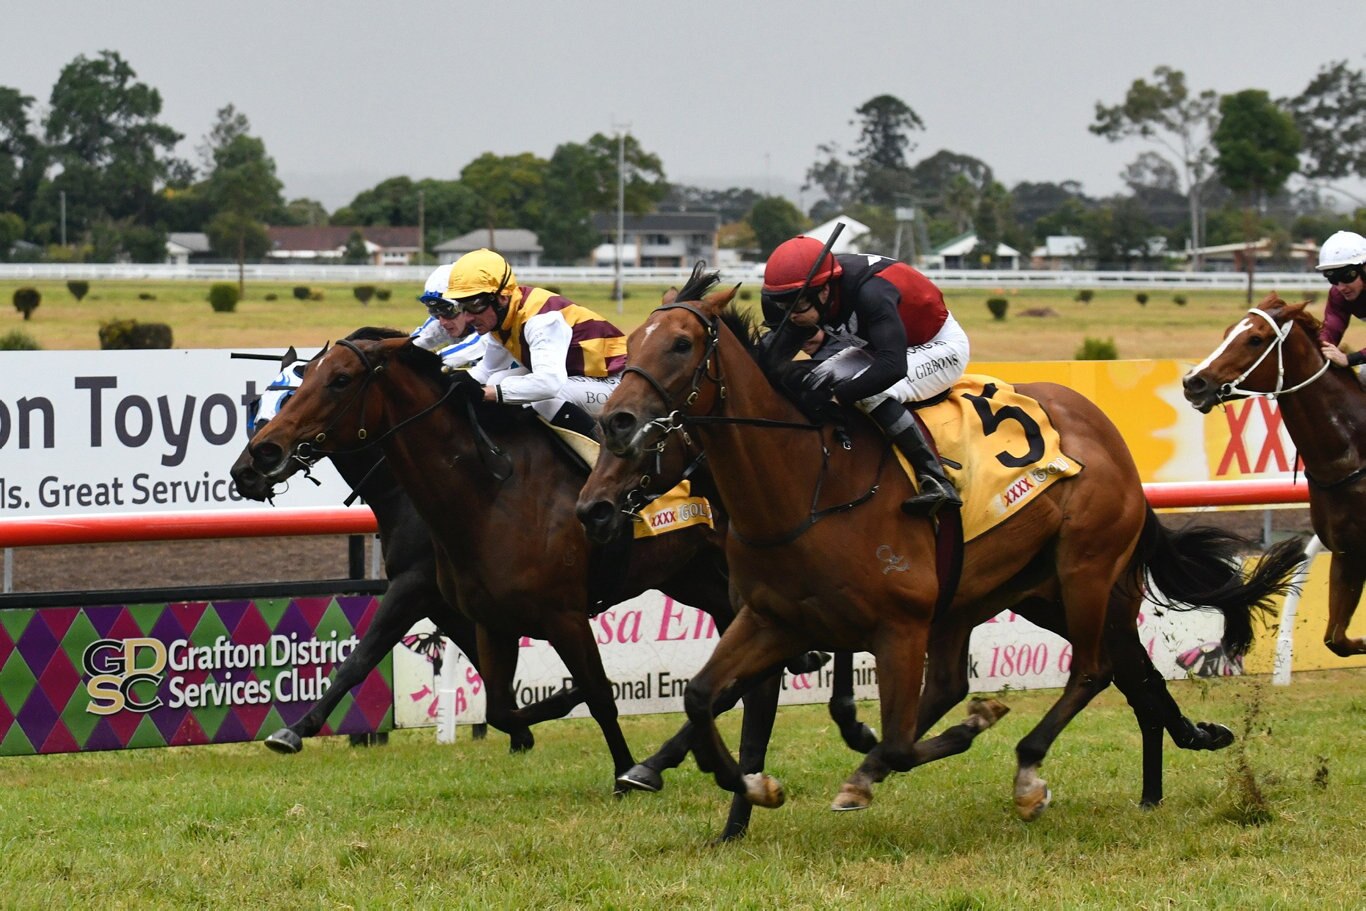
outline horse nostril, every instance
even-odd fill
[[[269,471],[279,466],[283,459],[284,454],[282,448],[276,444],[268,442],[264,442],[252,448],[252,459],[254,464],[263,471]]]
[[[1186,392],[1191,393],[1196,393],[1203,392],[1207,387],[1207,383],[1201,376],[1191,374],[1183,378],[1183,386]]]

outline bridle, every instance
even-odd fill
[[[365,427],[363,402],[368,388],[387,369],[384,363],[374,363],[364,350],[349,340],[341,339],[335,343],[353,353],[362,365],[363,377],[348,400],[335,411],[329,423],[310,440],[302,441],[295,446],[290,458],[300,463],[305,477],[311,477],[310,470],[321,458],[358,453],[381,444],[405,428],[428,415],[447,402],[461,385],[454,381],[449,382],[445,391],[430,404],[395,424],[373,439]],[[511,477],[511,460],[487,435],[477,418],[473,401],[465,399],[467,415],[475,433],[481,462],[499,482]],[[358,405],[361,413],[356,438],[364,442],[357,446],[340,449],[321,448],[339,423]],[[344,504],[349,506],[356,498],[360,489],[381,463],[381,458],[354,487]],[[498,465],[491,464],[492,460],[499,460]],[[327,353],[325,348],[320,357]]]
[[[1293,318],[1279,325],[1263,309],[1253,307],[1247,312],[1267,321],[1276,340],[1264,350],[1243,373],[1234,379],[1221,385],[1218,391],[1218,400],[1222,402],[1232,397],[1263,397],[1272,399],[1298,391],[1317,381],[1332,364],[1325,358],[1321,367],[1308,378],[1289,388],[1285,387],[1284,343],[1297,326]],[[1253,390],[1243,388],[1239,385],[1252,374],[1273,351],[1277,354],[1277,381],[1273,390]]]
[[[707,341],[703,355],[694,371],[682,405],[675,407],[674,399],[659,380],[644,369],[635,365],[624,367],[623,374],[634,373],[646,381],[670,411],[668,415],[645,423],[636,431],[635,440],[639,442],[650,429],[660,431],[659,441],[650,447],[641,443],[641,450],[656,452],[656,472],[661,464],[663,450],[671,434],[678,433],[686,446],[692,443],[686,429],[688,425],[725,424],[823,432],[821,424],[714,414],[716,409],[726,397],[726,384],[716,355],[720,340],[720,318],[706,313],[689,303],[676,302],[658,307],[654,313],[678,308],[695,316],[705,329]],[[828,474],[830,450],[822,438],[822,465],[812,496],[808,517],[791,531],[767,539],[751,539],[740,533],[732,517],[730,530],[741,542],[753,547],[770,547],[790,543],[823,518],[850,510],[870,500],[878,491],[882,474],[890,453],[890,444],[885,446],[872,484],[868,490],[851,501],[822,509],[818,505],[825,478]],[[704,381],[716,385],[717,393],[708,414],[694,415],[684,411],[698,402]],[[652,479],[646,474],[638,487],[627,493],[625,512],[634,518],[636,514],[630,508],[644,496],[642,489]],[[703,451],[688,468],[693,471],[706,456]],[[852,445],[845,441],[842,448],[850,449]]]

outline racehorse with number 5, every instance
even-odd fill
[[[1018,745],[1014,797],[1021,818],[1036,819],[1052,796],[1038,770],[1052,742],[1071,718],[1118,676],[1144,731],[1146,774],[1151,740],[1159,747],[1164,724],[1179,744],[1224,737],[1183,718],[1137,636],[1136,619],[1146,577],[1155,582],[1168,602],[1217,608],[1225,618],[1225,643],[1234,653],[1246,648],[1252,636],[1251,610],[1282,591],[1302,552],[1298,542],[1282,543],[1246,577],[1234,559],[1241,541],[1211,528],[1165,529],[1147,504],[1135,465],[1119,432],[1096,406],[1071,389],[1044,383],[1018,387],[1042,406],[1082,471],[1045,489],[1009,519],[967,544],[960,583],[940,617],[935,535],[930,520],[908,518],[899,507],[913,492],[911,479],[897,470],[883,471],[889,443],[877,428],[857,414],[847,415],[847,447],[835,427],[814,424],[773,386],[800,388],[780,375],[801,365],[772,365],[773,384],[760,366],[753,326],[727,309],[736,291],[711,292],[717,276],[698,269],[675,303],[656,310],[629,336],[627,370],[600,417],[606,448],[579,499],[579,517],[591,531],[615,522],[621,491],[598,483],[610,458],[639,461],[677,429],[698,437],[731,522],[726,557],[743,606],[709,661],[688,685],[685,703],[699,765],[724,789],[768,808],[784,801],[782,786],[759,768],[738,766],[712,721],[713,703],[736,683],[809,648],[871,652],[877,661],[884,738],[840,789],[834,809],[861,809],[871,804],[872,786],[889,775],[967,748],[961,729],[923,740],[921,735],[965,694],[967,642],[972,627],[1006,609],[1052,617],[1074,646],[1069,679],[1058,702]],[[985,726],[990,720],[972,718],[956,728]]]

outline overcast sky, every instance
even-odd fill
[[[1002,182],[1078,180],[1093,197],[1121,191],[1119,171],[1146,147],[1136,140],[1112,144],[1087,132],[1097,103],[1118,104],[1131,82],[1163,64],[1185,72],[1190,88],[1230,92],[1259,87],[1278,97],[1298,95],[1323,64],[1341,58],[1362,69],[1362,0],[1313,0],[1308,4],[1253,2],[1058,0],[922,3],[868,0],[845,4],[799,0],[682,0],[425,2],[208,0],[42,1],[6,9],[0,82],[36,98],[42,111],[62,67],[78,56],[116,49],[164,100],[162,120],[186,136],[178,152],[193,159],[219,108],[235,104],[274,158],[288,198],[312,197],[332,210],[387,177],[455,179],[464,165],[482,153],[551,155],[555,147],[627,124],[644,148],[661,157],[669,180],[711,186],[740,185],[799,198],[798,189],[822,142],[856,145],[853,110],[877,94],[895,94],[926,122],[910,161],[947,149],[984,160]]]

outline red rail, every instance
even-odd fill
[[[374,533],[377,529],[372,513],[366,508],[321,507],[315,508],[233,510],[217,512],[169,512],[53,517],[28,517],[0,519],[0,547],[240,537]],[[1302,478],[1295,484],[1285,480],[1247,480],[1208,482],[1168,482],[1143,485],[1150,504],[1156,508],[1182,508],[1297,503],[1308,501],[1308,489]]]

